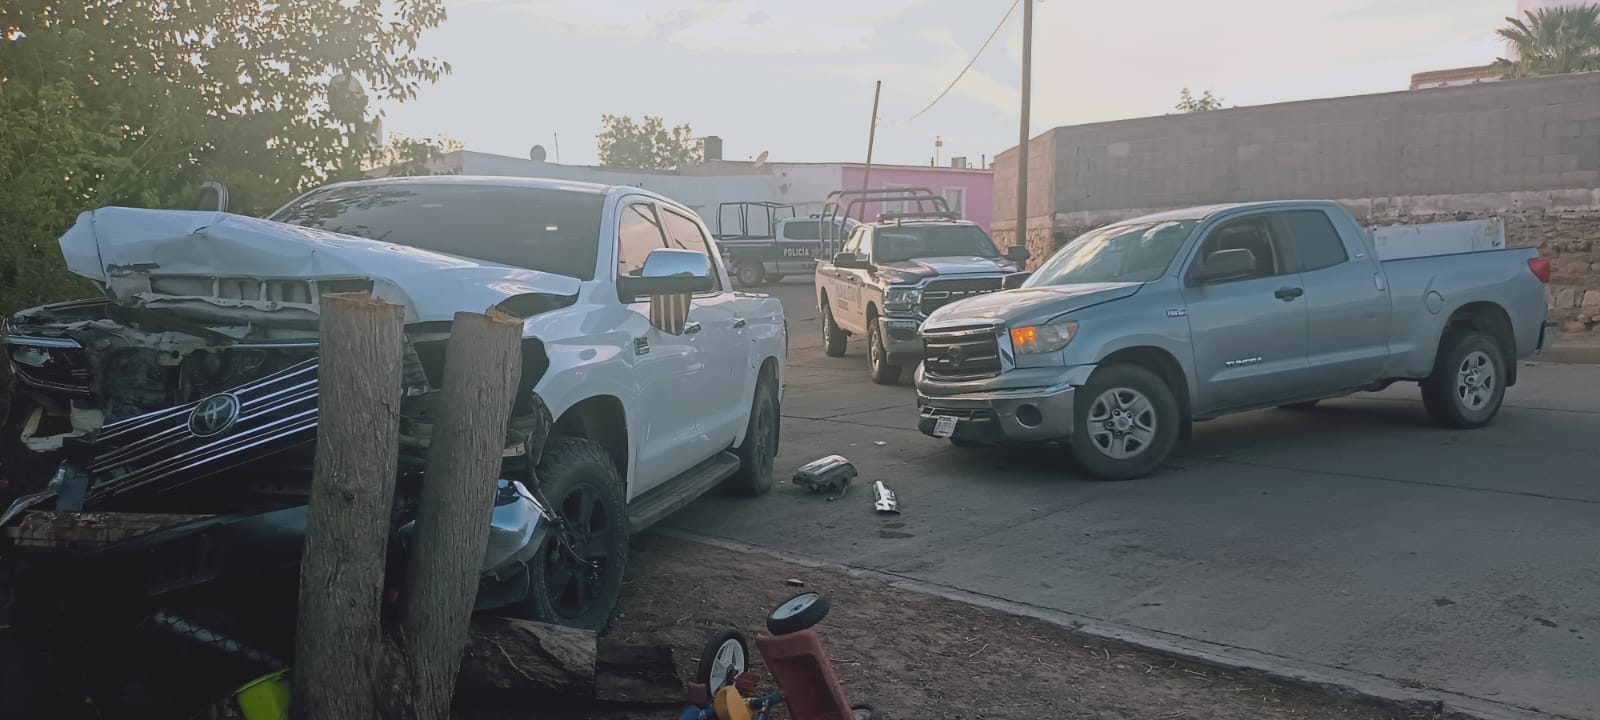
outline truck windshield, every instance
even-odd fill
[[[884,264],[922,258],[957,256],[974,256],[986,258],[997,258],[1001,256],[991,239],[980,228],[970,225],[926,225],[922,226],[882,226],[873,232],[873,263]]]
[[[330,187],[307,195],[276,212],[269,220],[319,229],[495,263],[589,280],[594,276],[604,195],[590,192],[526,187],[458,184],[399,183]]]
[[[1059,250],[1024,283],[1024,287],[1082,284],[1109,282],[1151,282],[1164,275],[1199,220],[1175,221],[1113,225],[1084,234]]]

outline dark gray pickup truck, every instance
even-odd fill
[[[1517,376],[1517,359],[1532,355],[1546,341],[1549,264],[1532,249],[1494,249],[1380,261],[1372,234],[1335,202],[1303,201],[1199,207],[1137,218],[1088,232],[1057,251],[1018,288],[953,302],[930,314],[920,329],[924,356],[915,376],[922,432],[960,445],[1066,443],[1089,474],[1106,479],[1134,478],[1156,470],[1195,421],[1266,407],[1306,408],[1323,399],[1382,388],[1398,381],[1418,381],[1429,415],[1448,428],[1476,428],[1491,422]]]

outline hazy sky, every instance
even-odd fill
[[[941,103],[914,121],[909,118],[938,95],[990,33],[1014,0],[446,0],[450,19],[426,36],[419,50],[451,62],[454,72],[409,103],[386,105],[385,129],[423,136],[448,135],[479,151],[524,156],[533,143],[552,149],[558,133],[562,163],[594,163],[601,115],[660,115],[670,124],[689,123],[697,135],[721,135],[727,159],[748,159],[766,149],[774,161],[859,161],[864,158],[874,79],[884,81],[875,161],[926,165],[937,134],[946,139],[942,157],[992,155],[1016,144],[1022,13],[1019,7],[984,56]],[[1043,0],[1035,7],[1033,133],[1068,124],[1169,113],[1182,87],[1211,90],[1231,106],[1406,89],[1412,72],[1486,63],[1503,52],[1493,33],[1515,9],[1515,0]]]

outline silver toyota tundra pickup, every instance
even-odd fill
[[[1397,381],[1418,381],[1428,414],[1446,428],[1476,428],[1491,422],[1518,373],[1516,359],[1532,355],[1546,342],[1549,265],[1534,249],[1500,249],[1390,260],[1377,258],[1372,234],[1334,201],[1297,201],[1200,207],[1141,217],[1090,231],[1061,248],[1015,289],[953,302],[932,313],[920,328],[925,355],[915,374],[921,432],[964,446],[1063,443],[1090,474],[1103,479],[1136,478],[1156,470],[1195,421],[1265,407],[1306,408],[1323,399],[1384,388]]]

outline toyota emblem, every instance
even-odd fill
[[[964,360],[964,353],[960,346],[950,348],[947,352],[947,361],[952,366],[959,366],[963,364]]]
[[[226,393],[209,396],[201,401],[189,415],[188,428],[191,434],[197,437],[211,437],[224,432],[233,426],[240,413],[240,403],[236,396]]]

